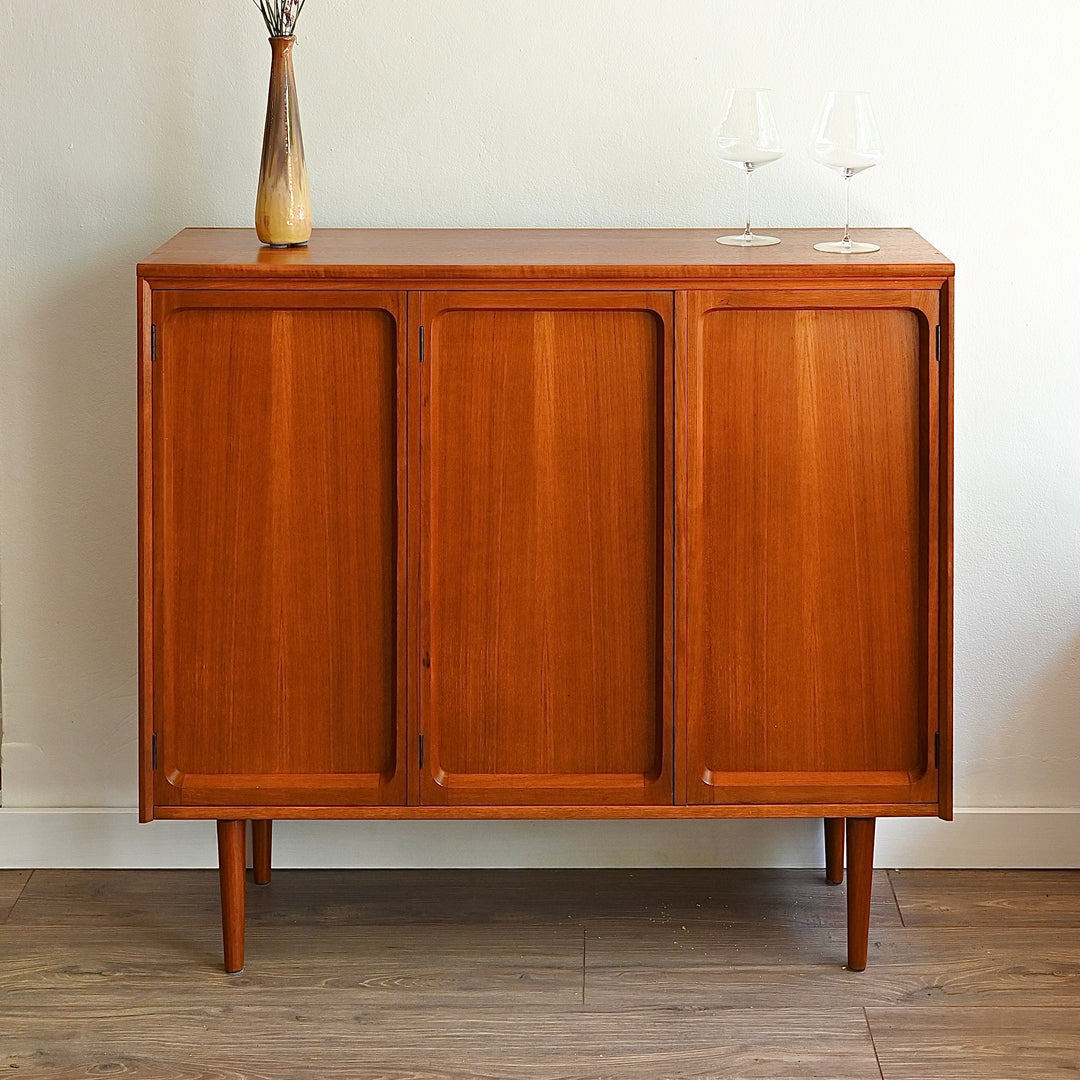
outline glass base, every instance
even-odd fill
[[[839,241],[818,243],[814,245],[814,249],[822,252],[842,254],[858,254],[874,252],[880,250],[880,246],[875,244],[851,241],[846,241]]]
[[[724,245],[744,247],[769,246],[781,243],[779,238],[755,234],[748,234],[744,233],[733,236],[725,236],[716,238],[716,242]]]

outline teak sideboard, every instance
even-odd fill
[[[714,230],[317,230],[306,249],[268,250],[247,229],[185,229],[139,266],[140,817],[217,820],[226,970],[243,968],[246,823],[252,821],[255,880],[269,881],[272,819],[822,817],[828,881],[839,882],[847,844],[848,967],[866,967],[875,818],[894,814],[951,817],[952,347],[953,264],[909,229],[865,230],[880,252],[842,257],[812,250],[823,230],[780,230],[781,245],[747,250],[716,245]]]

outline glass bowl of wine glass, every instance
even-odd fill
[[[831,91],[825,96],[819,111],[810,146],[811,159],[843,175],[845,182],[845,233],[841,240],[814,244],[815,250],[840,254],[860,254],[879,250],[879,245],[854,241],[850,238],[850,181],[852,177],[876,165],[882,160],[883,148],[868,93],[859,91]]]

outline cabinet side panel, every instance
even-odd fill
[[[950,821],[953,816],[953,563],[954,559],[953,528],[954,515],[953,504],[954,463],[953,450],[954,410],[954,324],[955,280],[950,277],[943,286],[941,295],[940,414],[940,581],[939,635],[940,645],[939,727],[940,740],[939,814]]]
[[[429,325],[431,390],[423,437],[429,462],[430,610],[430,709],[424,729],[431,733],[432,768],[455,801],[540,801],[558,796],[573,801],[642,800],[664,769],[664,536],[666,379],[670,379],[664,318],[647,310],[548,310],[484,310],[461,301],[461,309],[439,312]]]
[[[159,529],[164,577],[162,622],[162,769],[185,793],[184,800],[365,800],[355,789],[376,787],[397,769],[397,329],[390,311],[216,306],[177,309],[159,330],[163,346],[159,431],[163,485]]]
[[[689,634],[702,655],[695,769],[707,785],[736,786],[758,773],[803,784],[811,777],[872,781],[870,774],[915,775],[925,766],[925,671],[920,568],[920,321],[908,310],[795,310],[711,310],[701,322],[702,463],[701,530],[689,540],[699,546],[701,624]]]

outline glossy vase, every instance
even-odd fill
[[[261,242],[273,247],[299,246],[307,243],[311,234],[311,207],[292,60],[292,50],[295,40],[293,36],[275,36],[270,38],[272,53],[269,89],[256,208],[256,231]]]

